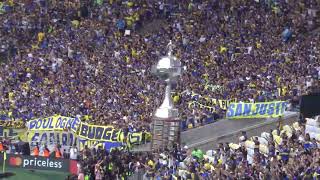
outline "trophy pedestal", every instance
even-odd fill
[[[167,111],[167,113],[174,116],[164,118],[155,116],[153,119],[153,125],[152,150],[161,150],[166,148],[170,149],[172,148],[174,144],[179,144],[180,142],[180,120],[177,115],[177,109],[172,109]]]
[[[153,71],[161,80],[166,82],[167,84],[166,88],[165,95],[162,105],[157,109],[154,115],[153,122],[153,127],[152,132],[153,130],[152,145],[152,150],[161,150],[166,148],[171,149],[173,145],[179,143],[180,139],[180,124],[178,110],[174,106],[171,96],[171,85],[174,84],[178,77],[181,75],[182,71],[181,65],[181,61],[178,61],[176,57],[172,55],[173,49],[173,45],[171,41],[168,45],[168,55],[161,58],[158,62],[156,66],[154,66]]]

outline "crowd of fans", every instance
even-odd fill
[[[105,151],[102,147],[92,148],[85,147],[81,152],[75,146],[71,147],[69,152],[61,152],[59,146],[49,155],[50,151],[44,146],[44,153],[40,154],[41,149],[37,145],[33,150],[32,156],[41,156],[55,158],[62,158],[78,160],[78,173],[77,177],[69,175],[68,179],[76,179],[80,180],[89,179],[101,180],[126,179],[163,180],[161,179],[173,180],[183,179],[185,180],[241,179],[289,179],[300,180],[298,179],[316,180],[320,178],[320,118],[306,120],[306,124],[296,122],[290,126],[281,124],[275,129],[261,133],[261,136],[248,137],[246,132],[242,132],[239,136],[238,142],[232,143],[219,143],[215,149],[204,152],[196,148],[192,149],[186,146],[183,147],[177,144],[171,149],[165,149],[160,151],[148,152],[132,152],[126,149],[116,148],[110,151]],[[0,151],[14,152],[19,154],[19,142],[17,142],[11,147],[9,142],[0,140]],[[310,125],[309,120],[313,121],[314,128],[312,129]]]
[[[305,125],[296,123],[291,126],[287,125],[271,131],[262,133],[261,137],[248,137],[244,131],[239,138],[239,143],[223,143],[219,144],[217,149],[210,150],[205,153],[198,149],[190,149],[186,146],[184,147],[176,146],[172,149],[159,152],[149,153],[136,153],[117,150],[107,153],[100,148],[96,150],[85,149],[82,153],[79,163],[79,170],[80,178],[87,176],[88,179],[124,179],[128,178],[150,180],[155,179],[159,180],[164,179],[191,179],[207,180],[216,179],[263,179],[267,180],[276,179],[316,179],[320,178],[320,139],[310,138],[309,133],[305,133]]]
[[[164,91],[164,83],[159,82],[157,78],[151,75],[151,67],[166,51],[166,45],[171,39],[176,46],[175,54],[187,69],[177,84],[174,99],[180,110],[182,119],[187,120],[187,124],[201,124],[206,117],[212,116],[212,112],[208,112],[199,108],[187,108],[190,101],[195,99],[191,97],[192,92],[218,99],[254,102],[255,101],[288,100],[294,104],[298,102],[299,95],[303,94],[312,86],[317,86],[320,70],[319,59],[319,34],[308,33],[317,25],[317,10],[320,6],[318,1],[312,0],[300,2],[271,0],[258,2],[253,0],[221,1],[160,1],[156,0],[122,1],[117,0],[83,1],[43,1],[16,1],[8,0],[1,3],[0,19],[2,23],[0,34],[2,63],[0,67],[1,119],[30,119],[34,117],[43,117],[58,114],[69,116],[79,116],[83,119],[98,124],[113,124],[120,127],[130,124],[138,129],[144,126],[148,128],[153,112],[161,103]],[[153,32],[144,29],[144,25],[154,22],[155,18],[165,23],[153,24]],[[224,117],[225,111],[216,106],[214,115],[215,119]],[[207,88],[209,84],[220,88]]]
[[[214,113],[200,108],[189,106],[189,102],[198,100],[197,94],[223,100],[235,100],[239,102],[250,102],[280,100],[288,100],[293,108],[299,103],[299,96],[310,91],[310,87],[319,87],[320,71],[320,36],[317,32],[320,4],[318,0],[295,1],[289,0],[192,0],[188,1],[164,0],[140,0],[132,1],[110,0],[60,1],[7,0],[0,2],[0,102],[1,120],[16,119],[28,120],[37,117],[44,117],[56,114],[67,116],[78,116],[90,123],[105,125],[113,125],[120,128],[131,126],[137,130],[149,128],[153,112],[161,104],[165,85],[151,74],[151,68],[166,51],[166,46],[170,39],[175,45],[174,53],[187,69],[177,83],[173,99],[187,125],[197,126],[203,124],[208,117],[216,119],[222,118],[226,111],[215,105]],[[254,148],[252,163],[247,162],[246,136],[241,137],[240,145],[221,144],[218,149],[206,155],[200,150],[192,150],[178,145],[172,150],[143,154],[115,150],[107,153],[102,149],[94,150],[85,149],[80,157],[79,174],[97,179],[114,179],[128,176],[141,170],[146,171],[144,179],[190,179],[194,178],[203,179],[269,179],[299,179],[316,177],[320,175],[319,162],[320,157],[319,145],[309,138],[300,124],[289,136],[285,133],[270,133],[268,141],[268,154],[261,153],[258,147]],[[149,31],[144,26],[152,24]]]

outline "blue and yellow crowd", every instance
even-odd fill
[[[149,0],[86,0],[61,1],[57,0],[5,0],[0,2],[0,116],[1,120],[29,120],[36,117],[46,117],[56,114],[72,117],[78,117],[93,124],[112,125],[117,128],[130,128],[134,131],[149,130],[154,110],[161,104],[165,85],[151,74],[151,68],[166,51],[167,44],[171,39],[176,46],[173,52],[187,69],[176,86],[173,100],[180,111],[183,129],[194,128],[224,117],[226,109],[219,103],[207,103],[200,98],[215,99],[219,102],[235,101],[240,102],[267,102],[275,100],[287,100],[293,109],[298,106],[300,96],[319,86],[320,70],[320,37],[318,31],[320,1],[316,0],[299,1],[283,0],[189,0],[185,1]],[[167,179],[174,178],[191,179],[196,177],[206,179],[221,177],[228,179],[237,179],[244,175],[256,179],[273,173],[284,179],[298,179],[318,172],[319,162],[314,162],[315,157],[319,157],[319,148],[313,148],[309,151],[301,150],[301,156],[296,160],[302,167],[298,168],[276,158],[265,159],[260,155],[254,156],[262,163],[253,165],[241,164],[246,151],[236,150],[230,154],[230,146],[221,146],[217,153],[220,157],[211,162],[198,149],[193,153],[187,148],[177,147],[172,151],[167,151],[153,155],[134,155],[122,152],[124,159],[116,158],[111,154],[102,159],[93,159],[93,163],[112,165],[106,162],[116,162],[120,165],[108,170],[107,177],[119,176],[125,167],[135,171],[144,168],[152,175],[145,174],[145,178]],[[293,144],[284,144],[285,148],[303,146],[305,142],[296,142],[293,137]],[[179,172],[177,162],[184,161],[186,157],[191,157]],[[98,166],[93,168],[93,172],[100,170]]]
[[[129,152],[121,150],[116,150],[106,153],[100,148],[93,150],[85,149],[82,153],[79,166],[80,178],[83,177],[89,179],[128,179],[161,180],[204,180],[227,179],[262,179],[266,180],[279,179],[295,180],[304,179],[316,180],[320,178],[320,126],[316,133],[310,132],[307,124],[295,123],[291,125],[280,126],[268,132],[261,133],[261,136],[248,137],[245,131],[239,137],[239,141],[231,143],[221,143],[217,145],[217,148],[204,152],[200,149],[177,145],[170,149],[166,149],[158,152],[148,153]],[[314,138],[310,135],[314,133]]]
[[[194,94],[225,101],[249,102],[281,100],[287,100],[295,107],[299,101],[299,96],[318,84],[320,68],[319,61],[319,33],[310,33],[317,27],[319,2],[315,0],[296,3],[289,1],[266,0],[257,2],[253,0],[221,1],[159,1],[155,0],[123,1],[116,0],[64,1],[47,1],[43,0],[13,1],[1,1],[1,57],[2,63],[0,67],[1,119],[19,119],[28,120],[34,117],[45,117],[57,114],[68,116],[79,116],[88,121],[98,124],[114,124],[120,127],[131,124],[136,128],[147,128],[154,111],[161,103],[164,91],[164,84],[151,75],[151,67],[166,51],[166,45],[171,39],[176,46],[174,53],[187,69],[176,86],[173,98],[180,111],[184,129],[200,126],[224,117],[226,109],[216,104],[203,104],[194,106],[198,99]],[[148,31],[150,22],[153,30]]]

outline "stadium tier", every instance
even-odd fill
[[[40,179],[51,178],[42,174],[56,174],[57,179],[70,174],[66,179],[111,179],[175,180],[254,179],[318,179],[320,175],[320,132],[319,121],[320,39],[320,0],[98,0],[2,0],[0,5],[0,165],[8,179],[22,178],[23,174],[38,174]],[[228,122],[259,119],[267,122],[270,117],[279,119],[279,126],[269,132],[258,132],[251,138],[244,131],[237,142],[217,143],[217,148],[204,152],[199,148],[186,146],[180,142],[182,131],[190,132],[226,118]],[[301,117],[292,124],[280,125],[286,111],[299,112]],[[153,148],[147,152],[135,152],[134,147],[151,144]],[[207,133],[207,139],[216,138],[215,133]],[[154,146],[156,140],[168,147]],[[165,137],[171,142],[170,146],[164,143]],[[16,172],[17,176],[6,171]]]

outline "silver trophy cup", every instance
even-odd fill
[[[170,40],[170,42],[167,47],[168,51],[167,55],[161,58],[158,62],[153,68],[153,73],[161,80],[166,82],[166,88],[163,101],[160,107],[156,109],[154,116],[153,125],[153,142],[152,149],[159,149],[167,147],[171,147],[172,143],[176,143],[179,141],[180,125],[178,109],[175,108],[171,95],[172,93],[172,84],[176,83],[180,75],[181,77],[182,71],[181,62],[172,54],[174,46]]]

